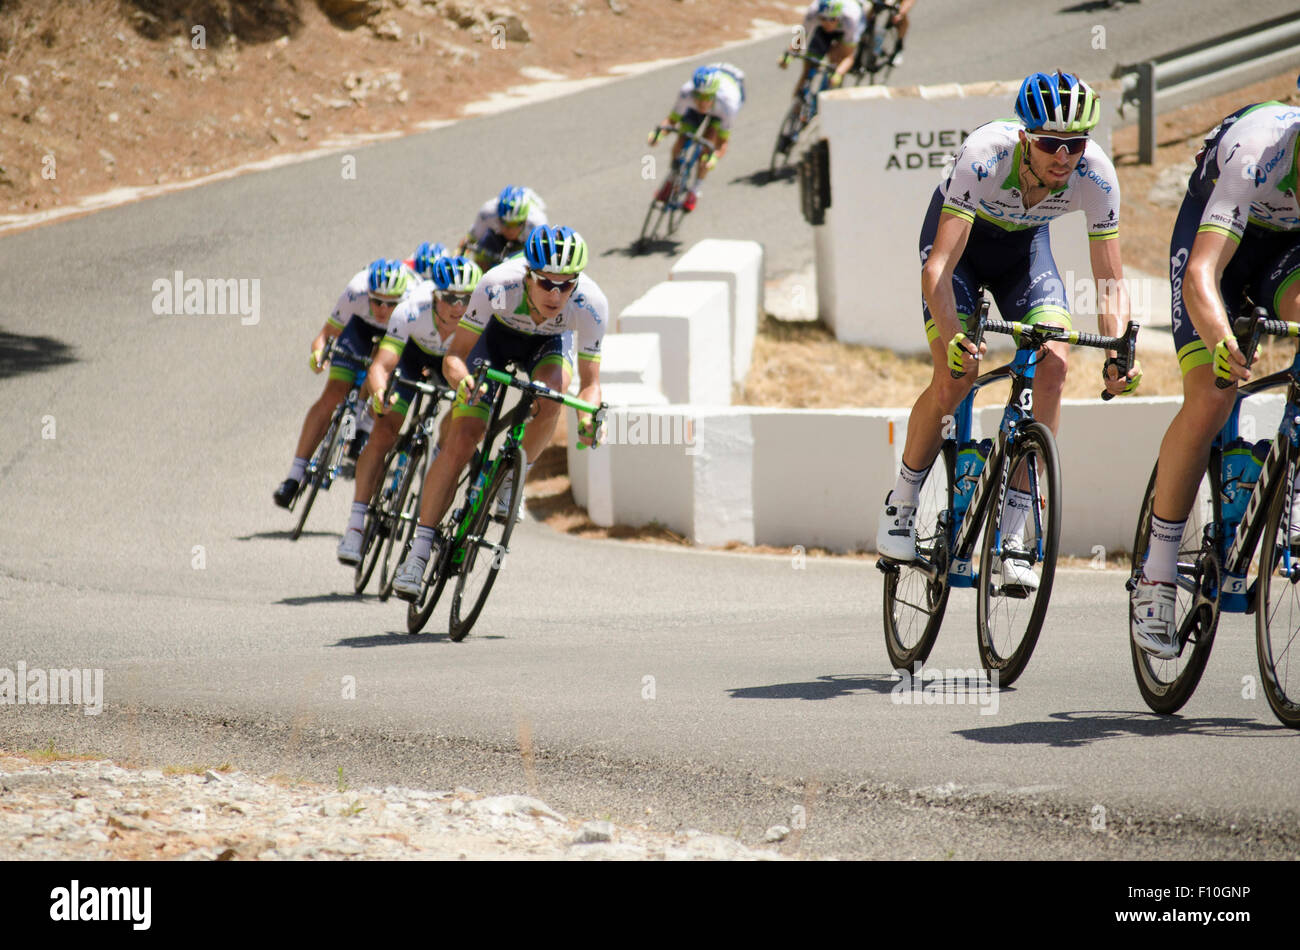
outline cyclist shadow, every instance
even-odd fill
[[[956,730],[955,734],[974,741],[992,744],[1041,745],[1060,748],[1081,747],[1100,740],[1151,736],[1206,735],[1233,738],[1274,735],[1289,731],[1279,724],[1270,724],[1242,718],[1186,718],[1179,716],[1162,716],[1148,712],[1076,711],[1050,714],[1050,721],[1026,722],[961,730]]]
[[[608,257],[617,255],[630,258],[637,257],[645,257],[653,254],[676,255],[680,250],[682,241],[670,238],[662,238],[648,241],[635,240],[625,247],[616,247],[606,250],[602,256]]]
[[[448,632],[439,633],[423,632],[414,635],[402,630],[391,630],[384,634],[356,637],[344,637],[330,645],[336,647],[359,648],[415,644],[452,643]],[[506,638],[500,635],[483,635],[469,638],[476,640],[501,640]]]
[[[232,539],[238,541],[291,539],[292,532],[288,530],[258,532],[242,536],[236,536]],[[305,530],[300,534],[300,538],[321,537],[339,538],[338,532],[324,531],[313,531]]]
[[[351,603],[370,602],[378,602],[377,595],[368,593],[358,594],[335,591],[325,594],[295,597],[286,597],[274,602],[279,605],[296,606],[303,606],[309,604],[343,602]]]
[[[780,181],[791,182],[797,179],[798,171],[794,165],[790,165],[773,172],[767,168],[759,169],[749,174],[734,178],[728,183],[746,185],[760,188]]]
[[[900,681],[898,677],[891,674],[829,674],[817,677],[814,681],[785,683],[729,689],[728,693],[732,699],[779,699],[825,700],[855,694],[863,691],[884,694],[890,693]]]

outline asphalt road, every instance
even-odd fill
[[[1029,670],[989,716],[974,707],[896,705],[880,631],[881,576],[866,562],[747,557],[574,540],[525,524],[485,615],[467,643],[449,644],[442,610],[422,637],[405,636],[400,606],[350,597],[351,576],[332,557],[349,501],[341,484],[313,510],[307,537],[293,545],[268,495],[285,471],[302,413],[320,383],[303,368],[305,350],[343,282],[373,255],[409,251],[421,238],[452,238],[504,180],[527,181],[547,196],[554,220],[576,224],[596,250],[592,272],[618,310],[665,272],[670,256],[627,257],[652,185],[639,178],[644,138],[687,69],[678,65],[556,100],[356,151],[357,180],[343,179],[338,156],[240,178],[3,238],[0,280],[0,625],[7,633],[0,666],[104,668],[106,699],[99,717],[61,706],[0,708],[0,745],[72,748],[160,763],[236,761],[246,769],[330,780],[341,766],[351,781],[536,791],[563,811],[760,836],[765,826],[807,817],[793,843],[802,853],[900,857],[1296,855],[1297,736],[1275,725],[1263,698],[1243,699],[1243,677],[1256,675],[1251,628],[1243,617],[1225,617],[1206,678],[1180,718],[1145,714],[1128,663],[1121,575],[1060,572],[1047,628]],[[1040,3],[925,2],[898,82],[1007,78],[1054,64],[1101,76],[1115,63],[1200,39],[1223,27],[1221,5],[1198,0],[1046,12]],[[766,243],[770,275],[807,265],[812,247],[787,183],[760,186],[746,176],[765,164],[793,76],[774,69],[780,39],[728,51],[753,78],[734,147],[682,237],[753,237]],[[155,315],[153,282],[184,276],[260,279],[260,317]],[[973,597],[956,594],[931,666],[975,667]],[[1235,3],[1234,20],[1265,19],[1287,3]],[[1107,26],[1107,49],[1091,49],[1092,25]]]

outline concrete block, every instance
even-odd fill
[[[619,333],[659,333],[663,389],[670,402],[695,405],[729,405],[731,394],[731,362],[728,324],[729,290],[726,283],[719,281],[672,281],[658,284],[623,310],[618,321]]]
[[[671,280],[719,280],[727,283],[729,290],[729,334],[733,382],[742,383],[750,368],[758,324],[762,315],[764,270],[762,245],[753,241],[707,239],[694,245],[670,270]]]

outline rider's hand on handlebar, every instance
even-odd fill
[[[1250,376],[1249,369],[1235,337],[1229,335],[1218,342],[1213,349],[1213,359],[1214,373],[1216,377],[1227,380],[1248,380]]]
[[[648,146],[655,146],[661,137],[662,131],[660,128],[656,127],[647,137]]]
[[[1118,376],[1118,360],[1114,358],[1108,358],[1102,368],[1103,381],[1106,390],[1111,396],[1124,395],[1131,395],[1138,389],[1142,376],[1140,361],[1134,360],[1128,374],[1122,378]]]
[[[369,405],[372,412],[377,418],[383,415],[388,410],[388,404],[384,401],[382,393],[372,393],[369,400]]]
[[[978,361],[986,350],[986,344],[981,343],[978,352],[968,340],[965,332],[959,332],[953,337],[948,346],[948,365],[955,378],[959,378],[976,368]]]
[[[841,87],[844,80],[844,74],[837,72],[831,74],[829,82],[830,89],[837,89]]]
[[[602,422],[598,428],[592,419],[585,423],[579,423],[578,430],[578,448],[585,446],[595,449],[601,444],[605,435],[605,427]]]
[[[319,374],[322,370],[324,365],[323,362],[324,349],[316,349],[311,352],[309,359],[309,365],[313,372]]]
[[[785,52],[779,60],[778,63],[779,68],[786,69],[788,65],[788,60],[789,54]]]
[[[466,376],[461,381],[457,388],[457,400],[464,405],[470,406],[475,405],[478,401],[485,393],[487,388],[485,384],[479,387],[478,391],[470,391],[473,384],[473,378],[470,376]]]

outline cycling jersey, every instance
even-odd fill
[[[809,38],[810,51],[814,35],[821,31],[829,40],[850,44],[856,44],[860,38],[864,27],[865,18],[862,9],[857,0],[845,0],[842,12],[838,19],[835,29],[828,32],[822,29],[818,11],[818,2],[811,2],[805,14],[803,25],[804,35]],[[821,55],[815,53],[809,55]]]
[[[339,298],[327,322],[331,326],[342,329],[354,318],[358,319],[381,331],[387,329],[387,321],[372,317],[369,300],[368,268],[360,271],[352,278]],[[400,300],[406,301],[420,278],[412,273],[408,278],[407,289]]]
[[[1199,232],[1215,232],[1227,235],[1237,246],[1220,279],[1219,289],[1229,316],[1234,316],[1247,295],[1258,304],[1271,303],[1276,314],[1284,291],[1300,279],[1300,208],[1297,204],[1297,139],[1300,134],[1300,109],[1273,102],[1250,105],[1231,114],[1208,134],[1196,160],[1171,238],[1170,263],[1174,344],[1183,374],[1213,359],[1186,311],[1182,290],[1193,243]]]
[[[707,115],[717,123],[721,140],[727,138],[741,106],[743,95],[740,85],[730,73],[723,73],[720,88]],[[669,117],[670,122],[675,124],[684,122],[694,129],[707,116],[696,108],[693,96],[694,90],[693,83],[689,80],[682,85]]]
[[[422,281],[395,310],[387,326],[386,334],[381,343],[381,347],[400,354],[409,339],[428,355],[441,357],[445,354],[454,334],[454,330],[444,338],[439,335],[436,324],[433,295],[437,286],[431,281]]]
[[[601,344],[608,322],[608,305],[604,294],[592,279],[585,274],[578,275],[578,284],[557,316],[538,324],[531,317],[525,295],[526,260],[515,258],[494,267],[485,274],[472,294],[468,307],[459,325],[475,333],[483,333],[491,320],[504,325],[520,333],[536,336],[549,336],[572,332],[576,339],[578,360],[599,361]]]
[[[499,234],[506,225],[497,214],[498,198],[492,198],[481,207],[469,232],[469,243],[480,245],[489,234]],[[549,223],[542,203],[535,193],[530,193],[531,205],[522,231],[518,240],[525,243],[528,236],[535,228]]]
[[[955,158],[952,169],[939,188],[944,198],[942,211],[972,222],[978,218],[1005,230],[1021,230],[1039,227],[1073,210],[1084,210],[1089,240],[1103,240],[1118,237],[1121,192],[1113,165],[1101,146],[1090,140],[1076,169],[1064,186],[1051,192],[1031,208],[1025,208],[1021,183],[1022,149],[1018,136],[1021,126],[1016,120],[998,120],[979,127],[968,136]]]

